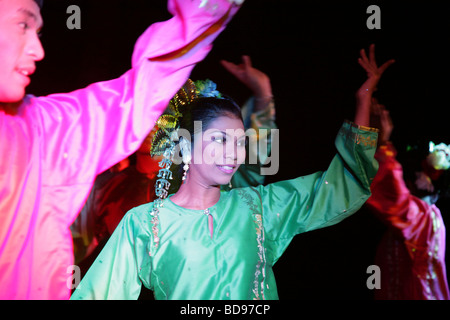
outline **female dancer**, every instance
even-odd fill
[[[137,299],[143,284],[153,291],[156,299],[278,299],[274,274],[272,268],[296,234],[333,225],[357,211],[370,195],[370,185],[378,167],[374,157],[377,141],[377,130],[368,127],[372,92],[391,60],[379,67],[375,63],[373,46],[369,58],[363,52],[361,59],[369,77],[357,93],[358,100],[354,123],[345,121],[337,136],[335,144],[338,152],[326,171],[263,186],[238,188],[227,191],[220,191],[220,185],[227,184],[245,158],[245,135],[240,109],[232,100],[221,97],[197,97],[191,83],[185,86],[175,98],[178,102],[172,115],[162,116],[158,122],[161,131],[155,137],[153,152],[165,155],[156,189],[157,200],[130,210],[123,219],[73,295],[71,299]],[[171,166],[176,147],[182,152],[183,182],[176,193],[165,198],[171,174],[167,169]],[[174,128],[180,127],[190,132],[179,137],[172,133]]]

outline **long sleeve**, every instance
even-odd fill
[[[86,88],[65,94],[57,94],[31,99],[39,108],[45,144],[44,153],[48,180],[55,184],[74,184],[88,182],[97,174],[103,171],[129,155],[137,149],[173,96],[187,79],[195,64],[202,60],[210,50],[212,42],[224,28],[226,23],[238,8],[230,5],[227,0],[215,1],[218,6],[214,10],[206,7],[199,10],[200,1],[181,1],[170,0],[168,6],[170,12],[174,14],[173,18],[164,22],[153,24],[136,42],[132,60],[132,69],[118,79],[92,84]]]
[[[367,204],[380,220],[391,227],[397,229],[404,238],[411,240],[423,231],[417,226],[422,223],[424,219],[431,219],[431,214],[423,214],[427,212],[429,213],[434,209],[430,205],[418,198],[412,195],[406,185],[403,178],[403,170],[401,165],[396,159],[397,152],[392,144],[389,143],[379,148],[375,156],[379,163],[379,170],[375,178],[371,187],[372,191],[372,196],[368,199]]]
[[[211,48],[211,44],[239,8],[227,0],[211,0],[203,7],[204,1],[168,0],[169,11],[175,16],[170,20],[154,24],[137,40],[132,59],[132,69],[117,79],[97,83],[70,93],[53,94],[45,97],[26,96],[16,115],[11,115],[0,110],[0,195],[0,299],[67,299],[71,290],[67,286],[67,268],[73,264],[72,240],[69,227],[79,212],[88,194],[96,175],[129,155],[138,148],[171,98],[185,82],[195,64],[203,59]]]
[[[142,282],[139,275],[142,267],[148,265],[148,255],[145,249],[149,241],[149,235],[142,226],[140,220],[134,214],[134,210],[130,210],[125,216],[119,224],[109,240],[84,277],[71,297],[72,300],[136,300],[139,296],[141,289]]]
[[[377,133],[371,130],[361,129],[346,121],[341,128],[335,142],[338,153],[332,160],[327,170],[285,181],[278,182],[259,188],[263,209],[263,218],[266,238],[272,251],[273,263],[279,258],[295,235],[301,233],[333,225],[354,213],[361,207],[370,195],[370,184],[377,171],[378,165],[374,158],[374,154],[376,149]]]

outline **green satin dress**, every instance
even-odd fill
[[[341,128],[335,142],[338,152],[327,170],[290,180],[273,183],[265,186],[237,188],[230,191],[221,191],[220,200],[213,206],[204,210],[193,210],[180,207],[167,198],[156,219],[151,215],[153,204],[149,203],[130,210],[118,226],[107,244],[72,295],[71,299],[138,299],[142,284],[153,291],[156,299],[190,299],[195,300],[232,299],[278,299],[276,284],[272,268],[296,234],[334,225],[357,211],[370,196],[370,185],[378,167],[374,155],[376,148],[377,133],[369,128],[360,128],[346,121]]]

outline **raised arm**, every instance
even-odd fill
[[[275,260],[281,255],[295,235],[309,231],[333,225],[348,217],[357,211],[370,196],[370,184],[377,171],[378,165],[374,158],[377,136],[375,131],[364,130],[346,121],[341,128],[336,138],[335,145],[337,149],[337,154],[332,160],[326,171],[319,171],[315,173],[290,180],[282,181],[258,187],[261,200],[256,199],[256,203],[262,203],[262,211],[266,235],[266,239],[270,241]]]
[[[254,129],[247,132],[249,139],[247,154],[247,160],[245,164],[240,166],[238,170],[234,175],[231,182],[233,187],[257,186],[264,183],[265,179],[261,172],[261,166],[268,161],[272,146],[272,139],[271,130],[276,129],[275,118],[275,106],[272,93],[272,89],[269,76],[257,68],[253,67],[251,59],[248,55],[243,55],[241,64],[236,64],[221,59],[221,63],[225,69],[233,75],[249,89],[251,90],[252,96],[241,108],[245,129]],[[267,146],[266,150],[261,153],[261,145]]]
[[[261,111],[268,107],[273,98],[272,89],[269,77],[262,71],[253,67],[250,56],[244,55],[242,57],[242,63],[238,65],[228,61],[221,60],[221,63],[225,68],[228,71],[251,90],[255,100],[253,112]]]
[[[205,57],[212,47],[212,42],[224,28],[226,24],[237,11],[239,7],[227,0],[204,1],[169,0],[168,9],[175,16],[168,21],[152,24],[137,41],[132,60],[133,68],[118,79],[92,84],[86,88],[69,93],[55,94],[45,97],[31,98],[31,103],[36,103],[42,111],[42,117],[36,120],[43,122],[45,140],[45,164],[51,169],[49,180],[58,185],[90,183],[96,175],[129,155],[137,149],[154,125],[155,121],[166,107],[170,99],[185,82],[194,66]]]
[[[412,195],[404,180],[403,168],[396,158],[397,152],[394,146],[390,141],[390,136],[393,129],[393,124],[388,111],[383,105],[377,103],[372,106],[371,120],[380,124],[380,142],[375,156],[379,164],[379,169],[371,187],[372,195],[368,200],[366,204],[375,214],[379,219],[388,225],[397,229],[406,236],[407,234],[411,234],[411,231],[421,218],[425,218],[422,212],[427,212],[426,204],[418,198]]]
[[[358,125],[368,127],[370,124],[370,108],[372,104],[372,96],[383,73],[389,66],[395,62],[395,60],[389,60],[379,67],[378,66],[375,59],[375,46],[373,43],[369,49],[369,55],[368,57],[364,49],[361,49],[360,54],[360,58],[358,58],[358,62],[364,69],[367,73],[367,79],[358,90],[356,94],[356,98],[357,102],[354,122]]]
[[[291,180],[274,183],[258,189],[261,195],[266,236],[271,242],[275,260],[284,251],[294,235],[308,231],[333,225],[359,210],[371,194],[370,187],[378,168],[378,164],[374,157],[377,145],[378,130],[370,127],[370,109],[372,101],[372,95],[383,72],[394,60],[390,60],[378,68],[375,61],[374,46],[371,46],[369,59],[366,55],[364,50],[361,51],[360,65],[367,71],[368,78],[357,92],[357,103],[355,117],[355,123],[345,122],[341,128],[335,141],[337,153],[327,170]]]

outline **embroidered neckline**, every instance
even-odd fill
[[[256,226],[256,238],[258,251],[257,254],[259,259],[256,264],[253,285],[251,290],[254,296],[254,300],[265,300],[264,288],[266,273],[265,275],[266,264],[265,245],[264,247],[265,236],[263,224],[262,213],[254,202],[254,198],[243,189],[237,189],[239,195],[248,206],[251,212],[252,212],[253,220]],[[189,213],[198,214],[202,214],[208,217],[208,227],[210,232],[211,240],[213,237],[213,223],[211,211],[217,207],[217,206],[223,198],[221,191],[221,196],[216,204],[203,210],[189,209],[184,208],[176,204],[170,200],[170,196],[162,201],[169,203],[177,208]],[[158,235],[159,229],[159,222],[158,215],[154,215],[151,221],[153,225],[152,230],[154,242],[153,250],[149,251],[150,256],[154,255],[158,247],[160,239]]]
[[[178,205],[171,200],[171,195],[163,199],[156,199],[160,201],[156,203],[156,200],[153,204],[154,206],[156,205],[150,213],[152,217],[151,221],[152,225],[153,243],[149,252],[149,255],[152,256],[155,254],[159,246],[160,239],[159,236],[159,223],[160,225],[159,216],[160,210],[158,209],[163,207],[168,204],[174,206],[178,210],[184,211],[186,213],[198,215],[198,214],[202,214],[207,216],[208,230],[209,230],[211,239],[213,238],[214,221],[211,212],[216,209],[216,208],[223,199],[223,192],[221,190],[219,200],[212,206],[203,210],[199,209],[189,209]]]
[[[182,211],[186,213],[195,214],[204,214],[205,210],[208,210],[213,211],[224,199],[223,195],[224,191],[221,191],[220,194],[219,200],[213,205],[205,209],[193,209],[185,208],[177,204],[170,199],[173,195],[170,195],[166,198],[170,204],[174,206],[177,209]]]

